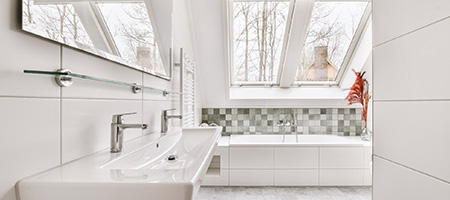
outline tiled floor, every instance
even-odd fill
[[[371,200],[371,195],[372,187],[201,187],[195,199],[196,200]]]

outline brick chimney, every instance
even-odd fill
[[[314,79],[317,81],[327,81],[328,79],[328,46],[316,46],[314,49]]]
[[[151,67],[151,63],[150,54],[151,52],[149,47],[136,47],[137,53],[136,57],[137,61],[136,65],[137,64],[141,66],[147,67]]]

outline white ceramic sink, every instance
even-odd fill
[[[172,132],[161,138],[152,141],[150,136],[144,136],[125,143],[123,153],[111,153],[107,150],[92,155],[69,163],[38,174],[20,181],[16,185],[20,200],[121,200],[125,199],[142,200],[192,200],[200,187],[222,131],[221,127],[207,128],[190,128]],[[166,159],[170,155],[176,155],[177,159],[173,160]]]

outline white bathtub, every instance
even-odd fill
[[[204,185],[241,186],[363,186],[367,186],[371,185],[370,163],[372,152],[372,147],[371,142],[363,142],[358,136],[314,135],[298,135],[298,143],[295,135],[234,135],[222,138],[215,153],[216,159],[211,171],[216,171],[205,178]]]
[[[355,137],[328,135],[279,135],[231,135],[229,145],[232,146],[363,146],[364,144],[362,141],[355,139]]]

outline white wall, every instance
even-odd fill
[[[353,84],[355,77],[353,73],[350,69],[360,70],[364,65],[370,54],[372,45],[372,39],[371,23],[368,23],[368,29],[362,36],[353,60],[350,62],[349,69],[344,77],[342,88],[337,87],[329,88],[310,88],[304,87],[287,89],[273,88],[235,88],[230,90],[229,86],[226,47],[226,33],[224,23],[226,23],[224,12],[225,0],[191,0],[192,15],[194,23],[195,37],[195,45],[197,46],[199,75],[201,82],[201,89],[203,94],[203,106],[207,108],[253,107],[346,107],[348,102],[344,99],[349,92],[342,89],[350,87]]]
[[[82,80],[76,80],[72,86],[67,88],[61,88],[57,86],[52,76],[35,75],[23,74],[24,69],[48,70],[53,71],[60,68],[69,68],[74,72],[123,81],[141,83],[148,86],[170,89],[179,89],[178,81],[179,75],[175,72],[174,81],[170,82],[154,77],[70,48],[64,47],[58,44],[21,31],[21,1],[15,0],[0,1],[0,86],[0,122],[1,128],[0,153],[0,200],[15,200],[14,184],[19,180],[36,173],[93,153],[109,147],[110,125],[112,115],[118,113],[136,111],[137,115],[125,117],[126,122],[135,123],[146,123],[150,125],[146,131],[134,130],[127,130],[125,136],[127,140],[145,134],[160,131],[160,110],[179,106],[178,96],[163,97],[160,93],[148,91],[134,95],[130,88]],[[184,47],[191,55],[195,55],[194,49],[191,43],[189,26],[185,0],[174,0],[174,29],[173,29],[175,61],[179,62],[179,48]]]
[[[450,132],[448,127],[450,107],[450,98],[448,76],[450,72],[448,61],[450,54],[450,1],[444,0],[423,1],[419,0],[373,0],[374,45],[373,50],[374,113],[374,165],[373,200],[396,200],[400,199],[417,200],[429,199],[438,200],[450,200],[450,144]]]

